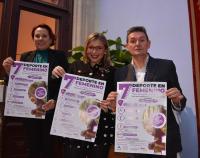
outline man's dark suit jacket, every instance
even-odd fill
[[[145,77],[143,81],[167,82],[167,89],[174,87],[178,88],[181,92],[182,94],[182,91],[179,84],[175,66],[173,62],[174,61],[169,60],[153,58],[154,57],[149,56],[149,60],[147,64]],[[180,133],[179,126],[176,121],[172,108],[176,110],[173,106],[170,100],[168,98],[167,103],[167,149],[167,153],[176,153],[181,151],[182,150]],[[118,81],[136,81],[136,75],[134,67],[130,64],[126,66],[116,70],[115,79],[116,83]],[[186,104],[186,98],[183,98],[181,102],[181,107],[180,111],[183,110]]]

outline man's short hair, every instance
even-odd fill
[[[134,32],[143,32],[145,35],[148,41],[149,41],[149,38],[146,31],[145,27],[141,26],[136,26],[129,28],[127,32],[127,35],[126,40],[128,44],[128,38],[129,34],[133,33]]]

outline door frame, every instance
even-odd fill
[[[56,45],[56,49],[58,49],[66,51],[72,48],[72,39],[73,17],[73,0],[67,0],[66,7],[64,8],[60,8],[60,7],[48,4],[30,0],[6,0],[5,2],[4,0],[4,5],[2,19],[2,26],[0,32],[0,39],[4,39],[0,41],[0,52],[4,52],[0,54],[0,58],[1,64],[5,58],[9,56],[10,56],[14,59],[16,58],[17,42],[18,36],[18,32],[20,16],[20,11],[23,10],[32,12],[58,19],[57,26],[57,35],[58,45]],[[5,76],[5,73],[2,67],[0,67],[0,79],[3,79],[3,76]]]
[[[190,21],[190,32],[191,40],[192,58],[193,72],[194,90],[195,99],[196,111],[197,129],[198,143],[199,145],[200,143],[200,0],[188,0],[189,17]],[[198,155],[200,155],[200,150],[198,150]]]

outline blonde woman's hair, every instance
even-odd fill
[[[112,65],[111,58],[110,60],[110,55],[108,43],[106,37],[102,34],[104,33],[100,33],[94,32],[96,33],[91,33],[87,38],[85,45],[85,49],[83,55],[83,60],[85,63],[89,63],[90,62],[88,56],[87,58],[86,51],[87,53],[89,43],[95,40],[100,40],[103,44],[105,49],[105,53],[101,62],[103,66],[103,67],[107,67]]]

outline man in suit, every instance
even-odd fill
[[[183,94],[179,84],[175,66],[172,60],[160,59],[151,57],[148,51],[151,43],[148,36],[145,28],[141,26],[137,26],[135,27],[131,27],[127,32],[127,42],[126,47],[132,56],[132,60],[130,64],[124,67],[117,69],[115,77],[116,82],[121,81],[135,81],[142,82],[144,81],[167,82],[167,88],[166,95],[168,99],[167,100],[167,139],[166,156],[153,155],[149,154],[127,154],[128,158],[177,158],[177,153],[181,152],[182,148],[181,143],[180,131],[174,115],[173,110],[179,111],[183,110],[186,104],[186,99]],[[110,108],[115,110],[115,102],[117,94],[116,92],[111,92],[106,100],[110,101]]]

